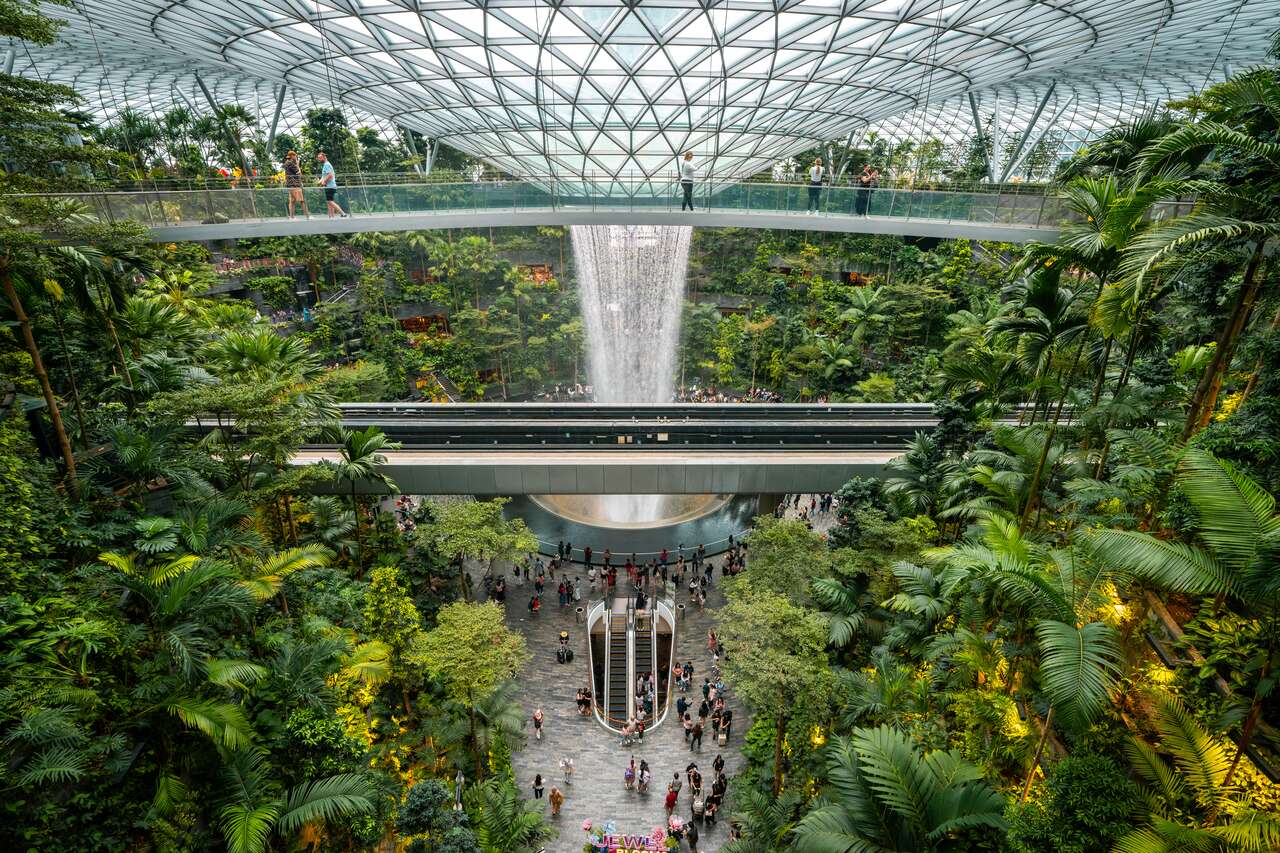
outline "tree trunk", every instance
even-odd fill
[[[1242,407],[1256,386],[1263,364],[1261,355],[1256,362],[1254,369],[1249,378],[1241,397],[1240,404]],[[1278,308],[1268,328],[1268,333],[1274,333],[1280,325],[1280,308]]]
[[[307,266],[309,278],[313,289],[316,305],[318,307],[321,301],[321,292],[319,286],[319,274],[318,265],[313,261],[307,261]]]
[[[1091,405],[1094,409],[1098,406],[1105,383],[1106,374],[1109,363],[1112,348],[1114,340],[1113,336],[1108,335],[1105,341],[1104,350],[1095,383]]]
[[[484,780],[483,763],[478,740],[476,726],[476,719],[475,708],[471,690],[469,688],[468,693],[468,706],[470,735],[475,761],[476,782],[480,782]]]
[[[774,765],[772,785],[772,793],[775,798],[781,795],[783,780],[782,766],[783,746],[786,729],[786,719],[780,714],[776,717],[775,736]]]
[[[1241,731],[1241,735],[1237,751],[1223,780],[1221,788],[1225,789],[1229,786],[1241,759],[1251,742],[1255,729],[1260,717],[1262,706],[1262,698],[1255,689],[1255,695],[1251,703],[1250,709]],[[1275,637],[1274,632],[1268,644],[1267,654],[1259,678],[1259,685],[1265,683],[1269,677],[1272,660],[1275,652]]]
[[[60,310],[55,308],[54,315],[55,322],[58,333],[74,406],[77,414],[79,435],[84,451],[89,448],[86,420],[72,363],[70,357]]]
[[[284,500],[285,514],[289,529],[290,537],[293,546],[297,546],[299,543],[297,530],[291,508],[292,499],[290,495],[285,495]]]
[[[1221,333],[1211,362],[1198,385],[1189,410],[1182,437],[1184,442],[1207,424],[1212,416],[1225,373],[1229,367],[1236,343],[1252,309],[1262,285],[1262,278],[1257,275],[1262,260],[1264,241],[1259,241],[1246,268],[1241,288],[1230,316]]]
[[[73,451],[61,415],[57,402],[26,312],[12,279],[12,275],[7,263],[0,263],[0,282],[13,310],[19,325],[25,348],[32,361],[32,369],[41,388],[64,461],[68,486],[74,496],[79,497],[79,488]]]
[[[351,490],[351,500],[353,508],[354,520],[354,529],[356,540],[356,564],[357,578],[362,580],[363,574],[363,548],[361,526],[360,511],[356,489],[356,484],[353,479]]]
[[[1019,802],[1025,802],[1029,795],[1036,771],[1038,769],[1049,734],[1054,713],[1054,709],[1051,705],[1045,717],[1041,734],[1024,786]]]
[[[104,323],[112,341],[123,372],[123,378],[126,386],[131,392],[135,390],[132,379],[127,360],[113,322],[104,304],[103,313]]]
[[[1028,492],[1027,500],[1024,505],[1019,524],[1019,532],[1025,532],[1032,511],[1038,503],[1038,493],[1045,466],[1057,425],[1056,421],[1049,424],[1044,437],[1044,444]]]

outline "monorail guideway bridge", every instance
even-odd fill
[[[901,454],[912,437],[937,425],[929,404],[676,404],[660,406],[611,406],[592,404],[435,404],[391,403],[342,405],[342,423],[351,430],[376,426],[403,447],[389,452],[383,469],[405,493],[487,495],[596,494],[778,494],[835,490],[854,476],[883,476],[887,463]],[[295,458],[296,465],[339,459],[338,448],[319,444],[306,447]]]

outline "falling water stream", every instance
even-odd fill
[[[692,230],[689,226],[581,225],[570,227],[588,352],[588,369],[597,402],[609,404],[660,404],[672,400],[689,248]],[[598,513],[602,520],[626,523],[653,521],[668,515],[668,497],[661,495],[600,495]]]

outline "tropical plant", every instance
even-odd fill
[[[1228,783],[1255,733],[1264,700],[1273,688],[1280,659],[1280,579],[1275,570],[1274,555],[1280,540],[1280,516],[1277,512],[1275,498],[1231,464],[1197,448],[1190,448],[1181,456],[1174,482],[1193,510],[1195,543],[1184,543],[1133,530],[1095,530],[1088,536],[1097,555],[1115,566],[1144,576],[1165,578],[1169,588],[1234,596],[1264,621],[1265,650],[1257,656],[1258,684],[1242,726],[1240,744],[1227,775]]]
[[[387,463],[386,451],[398,449],[400,443],[390,441],[378,427],[372,425],[364,429],[352,431],[339,427],[337,433],[340,444],[340,460],[330,463],[338,479],[350,483],[350,497],[355,524],[356,556],[359,572],[363,573],[364,551],[362,541],[361,509],[357,491],[358,485],[371,483],[380,485],[392,494],[398,489],[392,478],[378,470]]]
[[[269,765],[260,753],[246,751],[227,755],[224,770],[225,792],[219,810],[219,824],[230,853],[264,853],[270,848],[272,836],[288,837],[301,831],[303,827],[374,810],[373,791],[366,778],[352,774],[341,774],[310,781],[284,791],[271,781]]]
[[[1004,798],[983,781],[981,771],[952,751],[920,751],[908,736],[886,725],[871,729],[854,729],[849,737],[836,737],[828,747],[828,779],[818,806],[802,818],[795,830],[795,847],[802,853],[847,853],[851,851],[935,851],[968,849],[971,842],[1006,830]]]
[[[468,789],[465,796],[468,814],[473,816],[472,829],[483,853],[534,853],[542,843],[555,837],[556,833],[547,823],[540,805],[523,802],[513,782],[506,778],[492,778]]]
[[[1152,722],[1159,736],[1159,751],[1136,736],[1125,747],[1151,808],[1148,826],[1131,831],[1116,842],[1116,853],[1170,853],[1191,850],[1213,853],[1274,851],[1280,844],[1280,818],[1251,809],[1248,800],[1230,787],[1230,777],[1235,766],[1221,740],[1204,728],[1175,697],[1160,692],[1151,697],[1155,708]],[[1169,761],[1160,755],[1167,752]]]

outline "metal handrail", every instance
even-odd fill
[[[546,183],[613,183],[631,185],[653,182],[679,182],[680,177],[676,169],[649,173],[638,171],[610,172],[585,172],[578,174],[556,174],[546,173],[518,174],[490,168],[479,170],[442,170],[429,175],[412,172],[344,172],[341,177],[341,186],[349,188],[382,185],[433,185],[455,183],[541,182]],[[272,173],[235,181],[223,176],[144,178],[101,181],[86,186],[87,190],[119,190],[135,192],[151,192],[171,190],[191,191],[276,188],[284,186],[280,180],[282,173]],[[929,190],[944,189],[971,192],[1036,194],[1046,192],[1056,186],[1051,182],[1016,182],[992,183],[988,181],[960,182],[946,179],[918,181],[913,174],[902,178],[888,177],[883,180],[883,187]],[[727,172],[713,172],[697,176],[699,184],[725,184],[807,186],[807,175],[801,172],[785,175],[780,179],[772,174],[760,173],[742,176]],[[824,192],[841,187],[857,187],[856,175],[847,173],[839,179],[823,181]],[[303,176],[304,189],[312,186],[318,176],[307,174]]]
[[[591,706],[593,715],[597,721],[607,729],[611,729],[608,723],[607,705],[601,707],[601,696],[607,692],[608,686],[609,624],[606,618],[605,641],[605,676],[603,680],[603,690],[596,692],[594,681],[594,655],[592,650],[591,633],[591,627],[596,616],[596,611],[605,612],[608,601],[604,600],[592,604],[589,597],[586,604],[584,625],[586,640],[588,675],[592,690]]]

